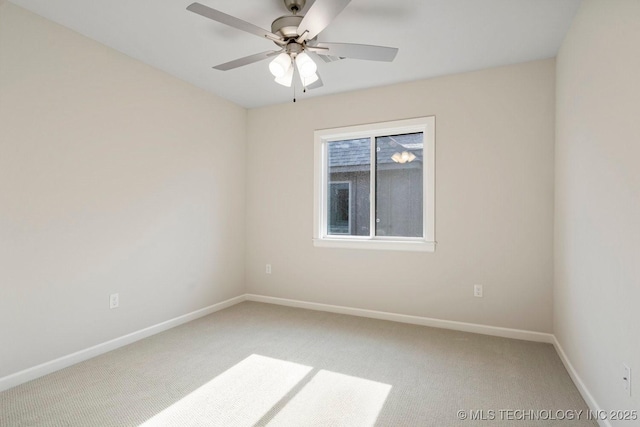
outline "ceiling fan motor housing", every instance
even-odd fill
[[[292,15],[289,16],[284,16],[280,17],[273,21],[271,28],[272,33],[282,36],[285,39],[298,38],[297,30],[304,16]]]

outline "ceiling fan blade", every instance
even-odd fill
[[[237,59],[229,62],[218,65],[212,68],[225,71],[237,68],[257,62],[263,60],[280,53],[280,51],[267,51]]]
[[[307,52],[316,62],[321,61],[328,63],[334,62],[345,59],[340,57],[329,54],[329,48],[317,48],[318,41],[315,39],[308,42],[305,49]]]
[[[316,0],[305,15],[298,28],[298,34],[306,40],[312,39],[329,25],[333,19],[339,15],[345,7],[349,4],[351,0]],[[307,31],[306,35],[303,34]]]
[[[329,63],[339,61],[345,58],[343,58],[336,56],[326,55],[318,54],[318,57],[323,61],[326,63]]]
[[[190,5],[186,9],[190,11],[218,22],[232,27],[273,41],[283,41],[282,37],[279,36],[252,24],[229,15],[199,3],[195,2]]]
[[[308,49],[312,50],[318,48],[316,52],[322,55],[336,56],[342,58],[349,58],[366,60],[390,62],[394,60],[398,52],[397,48],[386,47],[382,46],[356,44],[342,43],[332,43],[320,42]]]

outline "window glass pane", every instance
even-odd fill
[[[423,237],[423,132],[398,135],[376,137],[376,236],[413,237]]]
[[[328,189],[329,196],[328,219],[329,234],[350,234],[350,203],[351,199],[350,194],[350,182],[330,182]]]
[[[371,164],[370,139],[366,138],[331,142],[327,144],[328,163],[327,208],[327,235],[351,235],[368,236],[370,232],[370,174]]]

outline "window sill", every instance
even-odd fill
[[[436,242],[420,241],[381,240],[362,240],[348,239],[326,238],[316,238],[312,240],[315,247],[326,247],[333,248],[379,250],[408,251],[435,252],[435,248]]]

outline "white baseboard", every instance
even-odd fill
[[[553,334],[522,330],[491,326],[439,319],[393,313],[325,304],[250,294],[245,295],[246,300],[314,310],[372,318],[439,328],[475,333],[508,338],[547,343],[554,343],[554,338]]]
[[[593,412],[597,412],[601,411],[601,407],[598,405],[593,396],[589,391],[573,366],[558,340],[554,334],[553,338],[553,342],[555,349],[574,383],[588,406]],[[612,426],[609,420],[598,420],[599,425],[602,427],[612,427]]]
[[[76,352],[16,373],[0,378],[0,392],[29,381],[108,352],[142,339],[188,322],[245,301],[245,295],[241,295],[221,302],[140,330]]]

